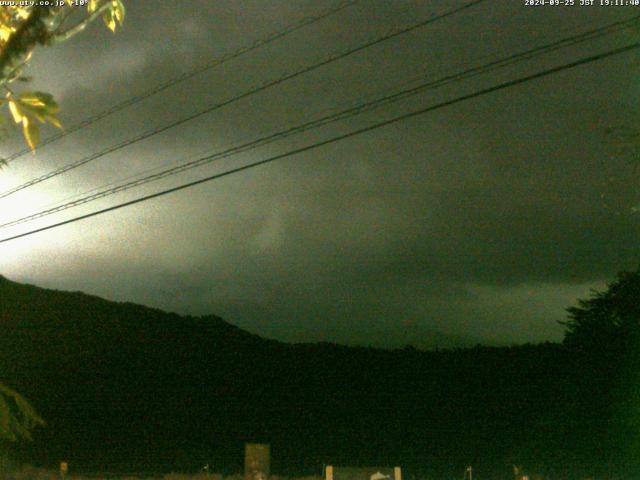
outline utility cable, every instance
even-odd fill
[[[4,243],[93,217],[189,188],[279,160],[303,153],[365,133],[449,106],[517,85],[573,68],[634,50],[640,48],[640,42],[638,42],[591,56],[582,58],[576,61],[512,80],[449,100],[417,110],[340,135],[283,153],[276,155],[194,181],[89,213],[6,238],[0,239],[0,243]]]
[[[287,36],[305,27],[318,22],[359,2],[361,0],[351,0],[342,2],[335,7],[324,11],[315,16],[305,17],[281,31],[272,33],[261,39],[240,48],[235,51],[217,58],[210,62],[158,85],[151,89],[138,95],[129,98],[111,107],[85,119],[74,125],[68,127],[64,130],[41,141],[38,146],[39,149],[68,135],[84,128],[110,115],[127,108],[168,89],[178,84],[219,66]],[[7,157],[4,162],[8,163],[31,152],[31,148],[25,148]]]
[[[488,71],[515,63],[522,60],[528,60],[539,54],[546,53],[554,50],[613,33],[623,28],[632,26],[639,20],[640,16],[636,16],[594,29],[539,47],[485,64],[466,71],[461,74],[450,75],[438,81],[448,79],[455,80],[469,77],[465,74],[473,72],[484,73]],[[118,185],[118,183],[136,178],[141,178],[168,167],[168,165],[161,165],[103,184],[86,191],[71,195],[63,199],[48,203],[40,208],[47,209],[63,205],[69,202],[94,192]],[[423,78],[420,76],[408,81],[399,82],[399,86],[415,84],[416,80]],[[368,95],[355,102],[362,102],[374,96]],[[206,152],[202,152],[189,157],[199,157]],[[335,112],[336,108],[324,110]],[[185,164],[185,158],[180,164]],[[480,58],[487,58],[486,55]],[[175,165],[176,161],[171,163]]]
[[[156,173],[105,189],[89,195],[90,191],[83,197],[1,224],[0,229],[6,228],[31,221],[118,193],[225,158],[269,144],[287,137],[355,116],[410,97],[453,82],[463,80],[543,54],[588,40],[612,31],[614,24],[618,29],[629,25],[640,19],[640,15],[635,17],[563,39],[475,67],[456,74],[447,76],[371,101],[277,132],[241,145],[229,148],[222,151],[165,169]]]
[[[216,110],[295,78],[342,59],[396,37],[410,32],[463,11],[487,0],[474,0],[461,6],[406,27],[396,29],[389,33],[351,49],[330,56],[321,61],[254,88],[222,102],[213,104],[199,111],[160,127],[148,131],[115,145],[54,170],[0,194],[0,199],[5,198],[15,193],[86,164],[94,160],[183,124]]]

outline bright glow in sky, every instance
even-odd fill
[[[635,268],[639,260],[638,239],[640,217],[631,210],[638,205],[638,164],[615,152],[607,128],[636,123],[638,58],[627,54],[473,100],[273,164],[109,214],[4,244],[0,258],[0,275],[52,288],[76,290],[185,313],[213,313],[255,333],[291,341],[325,340],[377,345],[432,345],[453,334],[454,341],[511,343],[560,339],[564,309],[622,269]],[[623,9],[525,9],[517,2],[502,2],[499,8],[480,6],[216,111],[0,201],[0,220],[14,219],[52,203],[153,168],[191,158],[194,154],[236,145],[354,104],[356,100],[390,93],[414,78],[436,78],[626,17]],[[30,66],[37,85],[59,95],[64,125],[71,125],[108,107],[332,5],[328,2],[248,2],[196,0],[177,10],[174,2],[135,1],[130,4],[125,28],[115,36],[97,26],[66,45],[38,52]],[[432,15],[437,8],[428,2],[380,2],[356,6],[275,43],[187,81],[18,160],[0,172],[0,191],[221,101],[392,29]],[[6,231],[7,235],[87,212],[335,135],[402,113],[627,43],[633,32],[624,31],[429,92],[354,119],[295,137],[191,172]],[[5,156],[23,146],[16,134],[3,145]]]

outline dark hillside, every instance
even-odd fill
[[[274,472],[286,474],[320,473],[323,464],[402,464],[411,472],[453,475],[471,463],[482,478],[504,478],[512,463],[520,463],[538,471],[588,473],[607,460],[606,411],[605,380],[583,366],[580,357],[556,344],[432,351],[353,348],[324,343],[291,345],[263,339],[243,331],[214,316],[186,317],[128,303],[115,303],[84,294],[47,290],[0,279],[0,364],[2,379],[31,399],[49,425],[38,432],[29,453],[36,462],[52,464],[66,458],[77,470],[196,470],[207,462],[222,471],[240,470],[242,441],[266,441],[272,444]]]

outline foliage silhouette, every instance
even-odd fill
[[[581,395],[588,400],[590,417],[597,419],[599,426],[589,433],[605,440],[599,450],[606,450],[606,456],[610,462],[623,466],[623,471],[631,478],[637,477],[640,472],[640,374],[640,267],[634,271],[623,271],[602,291],[592,291],[590,298],[578,300],[578,305],[568,308],[569,320],[563,323],[566,327],[564,345],[573,353],[573,362],[579,362],[588,375],[582,379]]]
[[[631,428],[624,414],[617,418],[611,408],[615,394],[608,394],[612,375],[621,369],[613,357],[605,362],[566,345],[550,343],[512,347],[482,347],[429,351],[414,349],[386,350],[335,345],[329,343],[289,345],[251,335],[214,316],[185,317],[127,303],[115,303],[85,294],[47,290],[0,279],[0,320],[0,368],[16,388],[33,400],[51,428],[37,430],[30,452],[36,463],[54,465],[62,458],[69,459],[76,471],[192,470],[211,463],[224,473],[241,471],[243,441],[271,442],[273,471],[281,475],[320,473],[323,464],[350,465],[402,465],[408,474],[445,478],[471,464],[479,478],[503,478],[511,473],[513,464],[557,478],[580,478],[605,473],[622,475],[630,468],[610,427]],[[616,398],[624,399],[625,392],[618,388]]]
[[[6,93],[0,100],[0,104],[8,108],[14,122],[21,125],[24,137],[31,150],[34,151],[39,141],[39,123],[48,123],[62,129],[56,115],[59,108],[51,95],[45,92],[33,91],[16,92],[16,82],[30,82],[30,78],[23,75],[24,70],[37,46],[50,46],[68,40],[85,29],[88,24],[101,17],[108,28],[115,32],[117,25],[122,25],[125,15],[125,8],[122,0],[91,0],[82,3],[83,7],[78,6],[73,2],[43,2],[41,6],[33,2],[14,2],[0,8],[0,85]]]
[[[8,441],[31,440],[31,431],[36,427],[40,425],[44,425],[44,422],[26,399],[6,385],[0,384],[0,439]]]
[[[602,292],[594,291],[589,299],[578,300],[578,306],[568,307],[569,320],[563,323],[566,327],[564,343],[570,346],[591,349],[606,349],[627,352],[629,348],[636,345],[640,331],[640,266],[635,272],[620,272],[617,276],[616,280],[609,284],[606,290]]]

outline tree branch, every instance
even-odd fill
[[[56,13],[56,7],[50,6],[38,6],[33,8],[29,16],[11,36],[4,48],[0,53],[0,84],[5,84],[11,77],[13,73],[23,65],[36,45],[47,43],[50,33],[47,24]]]
[[[88,17],[84,20],[78,23],[77,25],[57,34],[53,35],[49,38],[49,42],[54,44],[62,42],[67,40],[77,34],[81,32],[91,23],[110,7],[110,4],[107,2],[102,5],[94,12]]]

